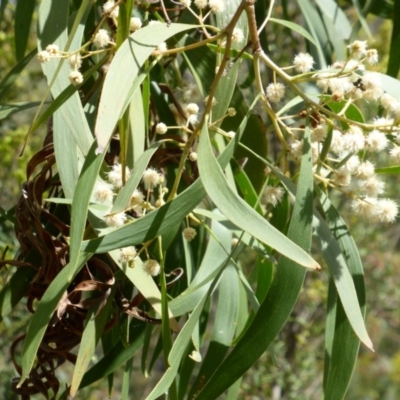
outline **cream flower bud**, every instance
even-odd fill
[[[93,40],[93,43],[96,47],[101,48],[105,47],[109,44],[110,38],[108,31],[104,29],[99,29],[99,30],[96,34]]]
[[[213,97],[211,106],[214,107],[217,103],[217,101],[215,97]],[[207,104],[209,99],[209,96],[206,96],[204,100],[204,103]]]
[[[130,201],[130,206],[135,210],[141,209],[145,198],[143,193],[140,190],[136,189],[135,189],[131,196]]]
[[[160,265],[156,260],[148,259],[148,260],[144,262],[143,267],[146,272],[150,275],[152,276],[156,276],[160,274],[161,269]]]
[[[234,117],[236,114],[236,109],[232,107],[229,107],[227,111],[228,116],[230,117]]]
[[[196,230],[194,228],[188,227],[183,230],[183,237],[189,242],[193,240],[197,234]]]
[[[81,67],[82,63],[81,57],[79,53],[71,55],[68,59],[68,62],[72,68],[77,69],[78,69]]]
[[[58,46],[54,44],[51,44],[46,47],[46,51],[51,55],[57,55],[59,51],[59,47]]]
[[[280,186],[276,187],[272,186],[266,186],[264,192],[263,197],[266,203],[271,205],[275,208],[277,204],[281,202],[285,193],[284,189]]]
[[[365,61],[367,65],[375,65],[378,63],[379,59],[378,51],[375,49],[370,49],[366,51]]]
[[[197,161],[198,156],[196,152],[191,152],[188,157],[190,161],[194,162]],[[400,147],[399,148],[400,150]]]
[[[72,85],[76,86],[82,83],[83,83],[83,77],[81,73],[80,72],[75,70],[76,71],[71,71],[68,77]]]
[[[156,125],[156,133],[161,135],[165,134],[168,130],[167,125],[161,122]]]
[[[179,0],[185,8],[189,8],[191,4],[191,0]]]
[[[45,50],[41,51],[40,51],[37,55],[38,60],[42,63],[44,63],[50,60],[51,56],[49,52]]]
[[[130,21],[130,31],[133,32],[137,31],[138,30],[142,27],[142,20],[141,22],[140,18],[134,17],[132,17]]]

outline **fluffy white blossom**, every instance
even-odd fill
[[[376,201],[374,213],[375,218],[381,222],[387,222],[387,223],[395,221],[398,213],[398,206],[396,202],[390,199],[380,199]]]
[[[207,7],[208,3],[208,0],[194,0],[194,2],[198,9],[201,10]]]
[[[367,136],[365,140],[365,144],[366,150],[370,151],[371,152],[379,152],[383,150],[388,146],[389,142],[389,141],[384,133],[376,129],[373,129]]]
[[[133,246],[128,246],[130,247],[125,247],[120,249],[120,256],[119,261],[122,263],[128,264],[128,265],[132,266],[137,255],[136,248]]]
[[[327,135],[327,127],[324,123],[323,125],[320,124],[311,130],[311,138],[312,142],[319,142],[324,141]]]
[[[113,0],[108,0],[103,6],[103,11],[105,14],[109,14],[111,12],[115,5],[115,1]]]
[[[373,176],[375,172],[375,168],[373,164],[369,161],[365,161],[360,163],[355,173],[355,176],[360,179],[367,179]]]
[[[108,183],[103,181],[99,181],[98,183],[97,181],[94,190],[94,197],[97,202],[102,203],[111,203],[113,199],[113,194],[112,185]]]
[[[150,190],[151,189],[159,184],[160,184],[160,175],[158,171],[152,168],[147,168],[144,172],[142,177],[144,184],[144,186],[146,190]]]
[[[277,187],[271,186],[266,186],[264,191],[263,196],[264,199],[267,204],[271,204],[274,207],[281,202],[285,193],[284,189],[282,187],[278,186]]]
[[[104,220],[105,222],[108,227],[115,227],[117,228],[123,226],[127,218],[126,214],[123,212],[119,213],[118,213],[104,216]]]
[[[189,8],[191,4],[191,0],[179,0],[182,5],[187,8]]]
[[[354,125],[353,124],[342,138],[343,140],[343,146],[345,150],[352,153],[356,153],[365,148],[365,140],[363,132],[360,128]]]
[[[348,46],[351,58],[359,59],[366,55],[367,49],[368,46],[367,41],[364,41],[356,40]]]
[[[362,83],[365,89],[363,92],[363,98],[367,100],[378,100],[383,93],[380,76],[376,73],[372,72],[369,72],[364,75],[362,79]]]
[[[242,29],[238,28],[235,27],[232,34],[232,42],[237,43],[239,43],[243,42],[244,38],[244,33]]]
[[[266,91],[266,95],[268,99],[271,103],[278,103],[281,101],[285,94],[285,86],[281,83],[271,83],[267,86]]]
[[[80,68],[82,64],[81,54],[77,53],[72,55],[68,58],[68,62],[72,68],[76,70]]]
[[[370,219],[374,218],[375,214],[375,205],[377,200],[374,198],[367,198],[363,199],[357,198],[352,201],[351,206],[352,211],[357,215],[364,219]]]
[[[198,114],[199,110],[199,106],[197,104],[193,103],[188,103],[190,104],[186,105],[186,113],[189,115],[193,115]]]
[[[130,205],[132,208],[133,209],[137,211],[141,209],[145,198],[143,193],[140,190],[136,189],[135,189],[131,196],[130,201]]]
[[[160,274],[161,269],[160,265],[157,261],[152,259],[149,259],[145,261],[143,265],[144,270],[150,275],[152,276],[156,276]]]
[[[332,137],[330,149],[333,153],[338,154],[342,153],[344,149],[344,142],[342,133],[338,130],[334,129],[332,132]]]
[[[111,171],[108,172],[107,177],[108,181],[113,185],[113,187],[118,189],[122,187],[123,186],[122,173],[122,166],[120,163],[116,163],[111,167]],[[131,175],[131,170],[127,167],[125,167],[125,179],[128,180]]]
[[[225,9],[225,0],[209,0],[209,6],[212,12],[217,13],[215,14],[222,13]]]
[[[345,187],[350,185],[351,181],[351,175],[347,168],[343,167],[340,168],[340,169],[336,171],[333,175],[333,179],[336,185]]]
[[[299,53],[294,57],[293,64],[297,72],[303,73],[310,72],[313,67],[314,62],[315,64],[313,57],[308,53]]]
[[[110,38],[108,31],[104,29],[99,29],[99,30],[96,34],[93,40],[93,43],[96,47],[101,48],[105,47],[109,44]]]
[[[197,234],[196,230],[194,228],[188,227],[183,230],[183,236],[185,239],[185,240],[189,241],[189,242],[193,240]]]
[[[375,65],[377,64],[379,60],[379,56],[377,50],[375,49],[370,49],[366,51],[365,61],[367,65]]]
[[[366,180],[359,181],[359,186],[360,190],[365,196],[373,198],[384,193],[385,183],[375,176],[373,176]]]
[[[398,146],[394,147],[390,150],[390,157],[394,162],[399,163],[400,163],[400,147]]]

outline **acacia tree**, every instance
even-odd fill
[[[229,398],[237,397],[242,376],[271,345],[291,314],[307,272],[329,274],[323,391],[328,399],[344,399],[361,343],[373,350],[364,322],[365,302],[363,270],[356,244],[330,198],[339,193],[356,216],[378,224],[396,221],[398,204],[384,196],[384,182],[376,173],[398,173],[398,167],[376,166],[385,150],[396,164],[400,161],[398,134],[400,118],[399,82],[389,76],[398,74],[396,53],[390,58],[388,75],[371,71],[379,61],[377,51],[355,37],[359,26],[352,28],[343,10],[333,1],[317,1],[317,10],[309,0],[298,0],[296,4],[231,0],[201,0],[166,3],[162,2],[42,0],[38,8],[37,49],[25,56],[29,27],[36,3],[29,1],[29,10],[18,1],[16,11],[16,52],[19,62],[0,84],[3,95],[37,52],[47,81],[51,104],[41,103],[26,138],[47,121],[47,133],[42,149],[27,163],[27,178],[17,205],[3,217],[14,221],[20,250],[15,259],[1,262],[16,268],[0,292],[3,319],[23,297],[31,314],[26,333],[15,339],[10,348],[18,376],[13,383],[13,390],[24,398],[42,392],[46,397],[75,396],[82,389],[124,367],[123,397],[127,399],[134,356],[141,349],[141,370],[148,375],[158,357],[164,360],[165,370],[146,399],[155,399],[167,392],[170,399],[215,399],[227,390]],[[268,34],[279,25],[286,37],[288,60],[275,60]],[[66,361],[75,365],[67,389],[61,391],[57,370]],[[365,15],[369,10],[390,15],[394,7],[389,3],[378,9],[361,10],[355,1],[360,23],[366,30]],[[98,361],[89,365],[98,347],[103,349]],[[320,250],[311,255],[312,236]],[[13,113],[30,106],[15,104]],[[250,252],[256,253],[255,262],[247,262]],[[304,51],[294,51],[300,43]]]

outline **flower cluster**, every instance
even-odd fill
[[[290,153],[295,160],[299,160],[303,150],[304,118],[308,118],[311,136],[311,150],[315,176],[318,181],[328,187],[336,189],[350,198],[352,211],[361,217],[380,222],[394,222],[398,213],[398,205],[392,200],[385,198],[385,182],[376,174],[375,160],[377,155],[388,150],[390,159],[400,163],[400,126],[395,122],[400,120],[400,101],[384,91],[379,73],[366,71],[366,66],[376,64],[379,55],[375,49],[368,49],[367,42],[356,41],[349,45],[349,56],[346,61],[336,62],[326,70],[311,72],[315,61],[309,54],[301,53],[295,56],[292,67],[301,74],[293,80],[300,82],[305,76],[308,81],[312,80],[321,91],[319,104],[314,103],[301,112],[291,125],[284,124],[291,137],[287,146]],[[383,114],[367,123],[361,117],[349,119],[346,113],[349,109],[361,116],[359,109],[364,109],[367,104],[369,111],[374,104],[384,110]],[[285,95],[285,86],[279,82],[268,84],[265,94],[270,103],[280,103]],[[276,187],[267,187],[264,196],[266,202],[276,206],[282,195]],[[334,112],[328,113],[329,108]]]

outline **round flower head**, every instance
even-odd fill
[[[217,101],[215,97],[214,98],[213,96],[212,101],[211,107],[214,107],[217,103]],[[204,103],[207,104],[209,100],[209,96],[206,96],[204,100]]]
[[[398,213],[398,207],[397,203],[390,199],[380,199],[376,202],[375,207],[375,218],[381,222],[387,222],[387,223],[395,221]]]
[[[42,63],[44,63],[50,60],[51,56],[49,52],[45,50],[41,51],[40,51],[37,55],[38,60]]]
[[[193,240],[197,234],[196,230],[194,228],[188,227],[183,230],[183,235],[185,239],[189,242]]]
[[[327,125],[317,125],[311,132],[311,140],[314,142],[319,142],[324,141],[327,135]]]
[[[365,61],[367,65],[375,65],[377,64],[379,60],[379,56],[377,50],[375,49],[370,49],[366,51]]]
[[[191,4],[191,0],[179,0],[185,8],[189,8]]]
[[[234,117],[236,114],[236,109],[232,107],[229,107],[227,111],[228,116],[230,117]]]
[[[159,264],[156,260],[149,259],[145,261],[143,265],[144,270],[150,275],[152,276],[156,276],[160,274],[161,268]]]
[[[105,47],[109,44],[110,38],[108,31],[104,29],[99,29],[99,30],[96,34],[93,40],[93,43],[96,47],[101,48]]]
[[[274,207],[279,203],[281,202],[285,192],[283,188],[279,186],[278,187],[270,186],[266,186],[263,196],[266,203],[268,204],[272,204],[273,208]]]
[[[75,70],[76,71],[71,71],[68,77],[72,85],[76,86],[82,83],[83,83],[83,77],[81,73],[79,71]]]
[[[58,46],[54,44],[51,44],[47,46],[46,49],[47,52],[52,55],[57,55],[59,51],[59,47]]]
[[[232,139],[235,137],[236,133],[233,131],[228,131],[226,134],[227,137],[231,139]]]
[[[123,226],[127,218],[125,213],[123,212],[119,213],[110,215],[106,215],[104,216],[104,220],[107,226],[110,227],[115,227],[117,228]]]
[[[138,30],[142,27],[142,20],[141,22],[140,18],[134,17],[132,17],[130,21],[130,31],[133,32],[137,31]]]
[[[342,153],[344,149],[344,142],[342,133],[338,130],[334,129],[332,132],[332,136],[331,145],[330,149],[333,153],[338,154]]]
[[[351,58],[359,59],[361,58],[366,54],[368,45],[366,41],[361,41],[357,40],[348,46]]]
[[[238,28],[234,28],[232,35],[232,42],[236,43],[240,43],[243,42],[244,38],[244,34],[242,29]]]
[[[158,45],[156,50],[158,51],[156,52],[163,52],[168,50],[168,48],[166,42],[163,42]]]
[[[271,103],[279,103],[282,99],[284,96],[285,92],[285,88],[283,84],[279,83],[271,83],[267,86],[266,91],[266,95],[268,99]]]
[[[373,164],[369,161],[365,161],[360,163],[355,173],[355,176],[360,179],[367,179],[373,176],[375,172],[375,168]]]
[[[156,125],[156,133],[162,135],[166,133],[168,129],[166,125],[167,124],[165,124],[161,122]]]
[[[371,152],[379,152],[383,150],[388,146],[389,142],[389,141],[384,133],[378,130],[375,129],[369,133],[365,139],[366,149],[367,150]]]
[[[365,148],[365,140],[363,132],[359,127],[352,125],[347,132],[342,138],[343,138],[343,145],[344,149],[351,153],[356,153]]]
[[[120,249],[120,256],[119,260],[122,264],[123,263],[130,265],[134,264],[134,261],[137,255],[136,248],[133,246],[128,246],[130,247],[125,247]]]
[[[80,68],[82,64],[82,62],[81,57],[79,53],[71,55],[68,59],[68,62],[72,68],[76,70]]]
[[[314,61],[313,57],[310,54],[306,53],[300,53],[295,56],[293,63],[296,71],[301,73],[305,73],[310,71],[313,67]]]
[[[383,194],[384,192],[385,183],[377,178],[376,176],[373,176],[369,178],[370,179],[360,181],[359,184],[360,190],[365,196],[370,197],[376,197],[379,195]]]
[[[196,152],[191,152],[188,157],[190,161],[194,162],[197,161],[198,156]],[[400,150],[400,147],[399,148]]]
[[[289,148],[290,152],[295,159],[297,159],[301,158],[303,149],[303,141],[301,140],[294,140],[289,144]]]
[[[94,196],[96,201],[100,203],[111,203],[113,199],[113,196],[112,185],[106,182],[100,181],[101,182],[96,182],[96,184],[94,190]]]
[[[207,7],[208,1],[209,0],[194,0],[194,2],[198,9],[201,10]]]
[[[363,91],[363,97],[367,100],[377,100],[382,96],[383,92],[382,88],[381,87],[381,81],[380,76],[376,73],[371,72],[366,74],[362,77],[362,82],[365,89],[365,91]]]
[[[131,196],[130,201],[130,206],[135,210],[141,209],[145,198],[143,193],[140,190],[136,189],[135,189]]]
[[[110,13],[110,17],[114,19],[117,19],[119,15],[119,6],[116,6]]]
[[[334,181],[336,185],[346,187],[350,185],[351,181],[351,175],[349,171],[344,167],[342,167],[334,173],[333,176]]]
[[[115,1],[113,0],[108,0],[103,6],[103,11],[105,14],[109,14],[113,9],[115,5]]]
[[[374,198],[369,198],[361,199],[359,198],[352,201],[351,206],[352,211],[357,215],[365,219],[371,219],[374,217],[375,213],[375,209],[376,199]]]
[[[158,171],[152,168],[148,168],[144,171],[143,175],[143,179],[145,190],[149,190],[156,186],[160,183],[160,175]]]
[[[198,114],[199,110],[199,106],[197,104],[193,103],[189,103],[186,107],[186,111],[188,115],[194,115]]]
[[[111,171],[108,172],[107,176],[108,180],[114,187],[118,189],[122,187],[123,186],[122,173],[122,166],[120,163],[116,163],[111,167]],[[131,172],[128,167],[125,167],[125,180],[129,179]]]
[[[209,6],[212,12],[216,13],[222,13],[225,9],[225,0],[209,0]]]
[[[398,146],[394,147],[390,150],[390,156],[393,161],[397,163],[400,163],[400,147]]]

